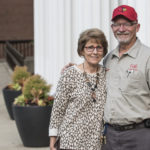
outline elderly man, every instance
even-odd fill
[[[150,150],[150,50],[147,46],[143,45],[136,35],[140,28],[140,24],[138,22],[137,14],[135,10],[131,6],[123,5],[116,8],[113,12],[112,19],[112,23],[111,27],[115,37],[118,41],[118,46],[112,51],[107,55],[104,61],[104,65],[107,69],[106,80],[107,78],[107,96],[105,108],[104,112],[105,128],[104,135],[106,138],[106,144],[103,145],[103,150]]]

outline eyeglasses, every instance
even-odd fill
[[[87,46],[89,47],[85,47],[88,52],[93,52],[96,48],[97,52],[102,52],[103,51],[103,47],[101,46],[93,47],[95,46]]]
[[[136,22],[129,22],[127,23],[114,23],[111,25],[115,28],[120,28],[122,26],[126,28],[129,28],[134,25],[138,23]]]

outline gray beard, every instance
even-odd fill
[[[119,45],[125,45],[129,44],[130,40],[129,39],[125,40],[121,40],[117,38],[117,40],[119,43]]]

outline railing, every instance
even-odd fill
[[[6,45],[6,41],[0,41],[0,60],[1,60],[5,58],[5,54],[4,49]]]
[[[33,52],[34,52],[33,49],[33,41],[29,40],[21,40],[19,41],[9,41],[9,42],[12,46],[14,48],[18,51],[25,57],[29,56],[33,56],[34,55]]]
[[[21,66],[22,66],[26,65],[28,68],[28,72],[29,70],[32,74],[34,71],[34,59],[33,54],[34,56],[33,47],[33,42],[28,40],[29,41],[7,41],[5,47],[5,56],[6,60],[11,68],[12,68],[13,70],[16,65]]]

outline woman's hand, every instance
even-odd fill
[[[50,147],[50,150],[58,150],[56,148],[52,147]]]
[[[50,137],[50,150],[57,150],[54,146],[54,145],[56,142],[56,137],[54,136],[55,137]]]
[[[56,148],[52,147],[50,147],[50,150],[58,150]]]

